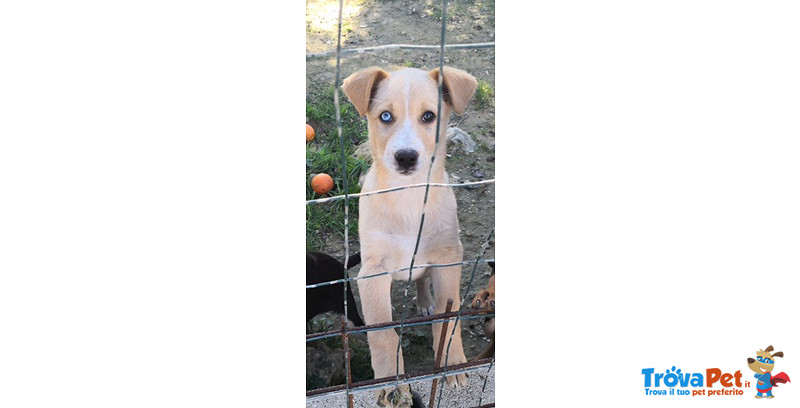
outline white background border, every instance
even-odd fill
[[[302,280],[303,202],[302,156],[304,7],[302,3],[141,1],[127,4],[42,1],[0,5],[0,280],[0,406],[194,406],[293,406],[303,404]],[[712,367],[746,370],[744,359],[770,343],[787,354],[776,369],[800,377],[800,346],[796,324],[800,236],[799,160],[800,62],[797,51],[800,12],[795,2],[641,1],[507,2],[497,4],[497,254],[501,264],[497,402],[502,406],[640,405],[644,401],[641,368],[678,366],[688,372]],[[779,387],[771,404],[798,405],[797,384]],[[733,399],[720,397],[707,402],[729,406]],[[733,401],[740,405],[755,403],[747,396]]]

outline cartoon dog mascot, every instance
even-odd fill
[[[756,387],[757,391],[755,398],[762,398],[762,394],[766,394],[766,398],[774,398],[772,391],[773,386],[776,387],[780,384],[790,382],[788,375],[782,372],[775,375],[771,375],[774,368],[774,357],[783,357],[784,353],[779,351],[772,353],[774,347],[770,345],[767,349],[756,351],[757,358],[747,358],[748,366],[755,374],[757,381]]]

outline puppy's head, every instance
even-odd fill
[[[417,69],[403,69],[389,73],[378,67],[372,67],[354,73],[343,81],[343,90],[360,115],[367,117],[373,161],[403,176],[424,173],[430,164],[429,158],[434,154],[437,115],[439,68],[428,72]],[[440,153],[446,152],[445,133],[450,112],[462,113],[477,86],[475,78],[460,69],[445,67],[443,78],[443,101],[440,124]]]
[[[774,357],[783,357],[783,352],[778,352],[770,353],[774,350],[772,346],[770,346],[764,350],[760,350],[756,352],[756,358],[748,358],[747,360],[749,368],[757,374],[762,374],[770,372],[774,369]]]

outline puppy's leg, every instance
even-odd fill
[[[433,285],[435,304],[435,313],[443,313],[446,307],[447,299],[452,298],[454,302],[452,310],[459,310],[460,304],[460,292],[461,266],[430,268],[430,274]],[[440,358],[443,366],[445,362],[445,356],[447,356],[446,365],[450,366],[467,362],[462,346],[460,321],[457,325],[448,351],[448,345],[454,322],[450,320],[444,342],[444,355]],[[435,263],[449,263],[462,262],[462,251],[461,246],[444,251],[442,258],[436,259]],[[459,374],[446,377],[446,383],[449,388],[465,386],[467,381],[466,374]],[[441,335],[441,323],[433,325],[434,349],[436,353]]]
[[[391,276],[386,275],[357,280],[366,325],[392,321],[391,297]],[[366,333],[371,356],[371,363],[376,378],[394,376],[397,372],[397,363],[399,357],[399,373],[403,375],[404,369],[402,349],[398,356],[397,349],[399,337],[394,329],[385,329]],[[412,404],[412,397],[409,385],[404,385],[397,388],[384,389],[376,392],[379,405],[384,407],[401,408],[409,408]],[[359,275],[361,276],[379,273],[383,270],[379,265],[366,261]]]
[[[430,277],[427,275],[416,280],[417,298],[416,297],[419,314],[422,316],[428,316],[434,314],[435,306],[434,301],[430,289]]]
[[[352,323],[356,326],[364,326],[364,322],[358,312],[356,305],[356,303],[351,286],[348,281],[347,286],[348,306],[347,304],[348,317]]]

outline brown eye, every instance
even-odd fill
[[[430,111],[426,111],[422,116],[422,118],[421,118],[423,122],[429,122],[433,121],[436,115],[432,112]]]

